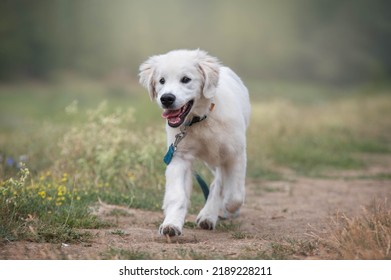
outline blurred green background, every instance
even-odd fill
[[[111,1],[97,0],[39,0],[35,1],[3,0],[0,4],[0,81],[9,81],[26,78],[43,79],[53,79],[65,74],[98,78],[122,75],[132,81],[137,79],[138,65],[149,56],[180,48],[201,48],[220,58],[223,63],[230,66],[246,79],[274,80],[279,79],[341,84],[363,83],[388,80],[391,74],[391,2],[384,0],[287,0],[283,1],[251,0],[241,1],[223,0],[201,1],[179,0],[156,1],[116,0]]]
[[[347,109],[336,123],[354,129],[353,118],[365,119],[364,109],[370,97],[379,96],[374,103],[390,107],[391,53],[391,2],[380,0],[371,1],[325,0],[312,1],[306,0],[267,1],[255,0],[238,1],[228,0],[197,1],[181,0],[154,1],[118,0],[39,0],[35,1],[5,0],[0,3],[0,161],[4,166],[7,156],[29,155],[30,165],[36,165],[38,171],[56,160],[50,158],[57,147],[58,139],[77,125],[89,121],[85,111],[95,108],[106,99],[108,111],[132,108],[135,121],[127,128],[135,134],[136,129],[145,134],[145,127],[158,126],[159,132],[164,125],[159,108],[150,103],[146,90],[138,84],[138,66],[150,56],[181,48],[203,48],[238,73],[249,89],[253,108],[253,118],[249,149],[254,149],[272,131],[269,143],[275,143],[294,127],[293,119],[303,127],[302,119],[313,113],[319,115],[322,109],[328,107],[327,116],[335,116],[334,109],[344,102],[359,109],[350,113]],[[374,117],[374,126],[388,137],[372,136],[374,142],[387,142],[389,133],[380,123],[389,124]],[[253,152],[253,161],[266,162],[259,153],[272,150],[267,143],[258,150]],[[373,106],[366,112],[380,117],[379,108]],[[258,174],[265,165],[253,164],[249,166]],[[278,127],[279,120],[290,110],[292,115],[282,121],[283,129]],[[318,123],[319,131],[327,135],[333,134]],[[322,160],[331,152],[327,149],[317,158]],[[309,152],[304,153],[299,148],[297,153],[307,160]],[[306,134],[298,128],[294,140]],[[288,155],[284,152],[280,162],[286,164]],[[294,156],[293,165],[303,166]],[[69,114],[69,104],[78,114]],[[277,154],[269,156],[272,162],[277,161]],[[307,166],[317,165],[310,160]]]

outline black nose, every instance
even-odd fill
[[[162,95],[160,99],[162,104],[166,107],[167,107],[171,106],[174,102],[176,98],[176,96],[170,93],[166,93]]]

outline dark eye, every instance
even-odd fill
[[[189,77],[185,76],[181,79],[182,84],[183,83],[186,84],[190,82],[191,80]]]
[[[162,78],[159,80],[159,83],[163,85],[164,83],[165,85],[165,80],[166,79]]]

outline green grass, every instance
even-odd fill
[[[238,221],[230,220],[222,220],[218,222],[216,226],[216,230],[224,232],[230,232],[235,231],[240,229],[240,223],[236,222]]]
[[[199,252],[191,248],[185,248],[181,247],[176,250],[176,257],[177,259],[188,260],[203,260],[218,259],[222,259],[222,257],[220,256],[216,256],[212,253],[213,254],[207,254]]]
[[[269,249],[264,252],[260,252],[260,255],[257,255],[265,259],[278,259],[276,260],[293,259],[297,258],[300,256],[302,257],[314,254],[313,250],[316,250],[317,246],[313,242],[307,241],[303,241],[289,240],[291,241],[281,243],[277,242],[272,242]]]
[[[130,212],[123,210],[125,209],[113,209],[109,214],[109,216],[113,216],[118,217],[122,216],[124,217],[133,216],[133,214],[129,213]]]
[[[53,180],[50,174],[42,175],[37,182],[31,179],[29,171],[26,167],[22,167],[17,178],[11,178],[2,182],[0,191],[0,236],[7,240],[27,239],[39,242],[74,242],[83,241],[88,238],[88,234],[84,234],[76,231],[77,228],[99,228],[111,226],[109,223],[101,221],[88,210],[90,201],[85,194],[78,193],[75,189],[70,190],[67,186],[68,180],[67,176],[62,176],[60,180]]]
[[[112,233],[110,234],[116,235],[123,236],[127,234],[122,230],[118,229],[110,232]]]
[[[252,236],[252,235],[242,231],[234,231],[232,234],[232,238],[237,239],[237,240],[251,238]]]
[[[290,101],[277,101],[253,104],[252,124],[249,130],[249,154],[258,156],[249,157],[249,176],[258,176],[257,170],[273,170],[273,167],[286,167],[304,175],[319,175],[330,170],[340,170],[357,169],[366,167],[366,163],[360,155],[365,154],[382,154],[391,152],[390,141],[391,123],[390,119],[391,99],[389,95],[383,95],[363,96],[359,96],[340,98],[320,104],[303,104]],[[258,171],[261,178],[263,173]]]
[[[153,258],[148,252],[144,252],[139,250],[127,250],[113,247],[106,251],[106,252],[102,253],[102,259],[106,259],[127,260],[146,260],[153,259]]]
[[[87,238],[80,230],[84,228],[95,228],[111,226],[97,218],[90,209],[99,199],[107,203],[123,205],[128,207],[160,211],[164,190],[164,165],[161,160],[165,152],[165,140],[164,123],[156,106],[150,103],[148,95],[139,88],[93,82],[78,82],[74,83],[39,85],[28,84],[0,86],[0,237],[9,240],[25,239],[54,242],[78,242]],[[249,179],[278,180],[287,179],[285,170],[307,176],[326,176],[331,171],[366,168],[365,154],[391,154],[391,101],[389,89],[339,91],[322,87],[287,85],[262,85],[250,83],[250,91],[253,95],[251,124],[248,133],[248,166],[247,175]],[[204,204],[204,198],[195,183],[189,213],[197,213]],[[237,224],[223,222],[218,225],[218,230],[236,232],[235,238],[243,238]],[[197,170],[209,183],[212,177],[206,169],[197,163]],[[26,168],[21,170],[16,167],[20,157],[26,161]],[[379,179],[390,179],[388,174],[377,175]],[[11,156],[16,162],[11,166],[6,162]],[[187,227],[195,226],[187,223]]]
[[[81,114],[71,115],[67,114],[66,108],[76,100],[80,112],[84,112],[88,109],[96,108],[103,100],[107,100],[109,109],[114,110],[118,107],[126,108],[131,107],[135,109],[135,116],[140,124],[153,120],[160,115],[158,108],[151,107],[149,110],[143,110],[151,104],[147,93],[143,89],[123,84],[103,84],[95,81],[81,80],[48,84],[23,83],[15,85],[0,85],[0,127],[2,131],[10,131],[28,125],[34,124],[34,122],[49,121],[53,123],[66,125],[86,121],[86,115]]]

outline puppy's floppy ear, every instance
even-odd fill
[[[141,85],[148,89],[149,95],[152,101],[153,100],[157,97],[157,94],[155,88],[155,82],[153,78],[157,61],[157,57],[153,56],[140,65],[139,70],[139,81]]]
[[[197,50],[198,69],[203,77],[203,83],[202,92],[205,98],[209,99],[214,97],[217,86],[218,85],[219,77],[220,64],[217,58],[210,56],[205,52],[200,50]]]

